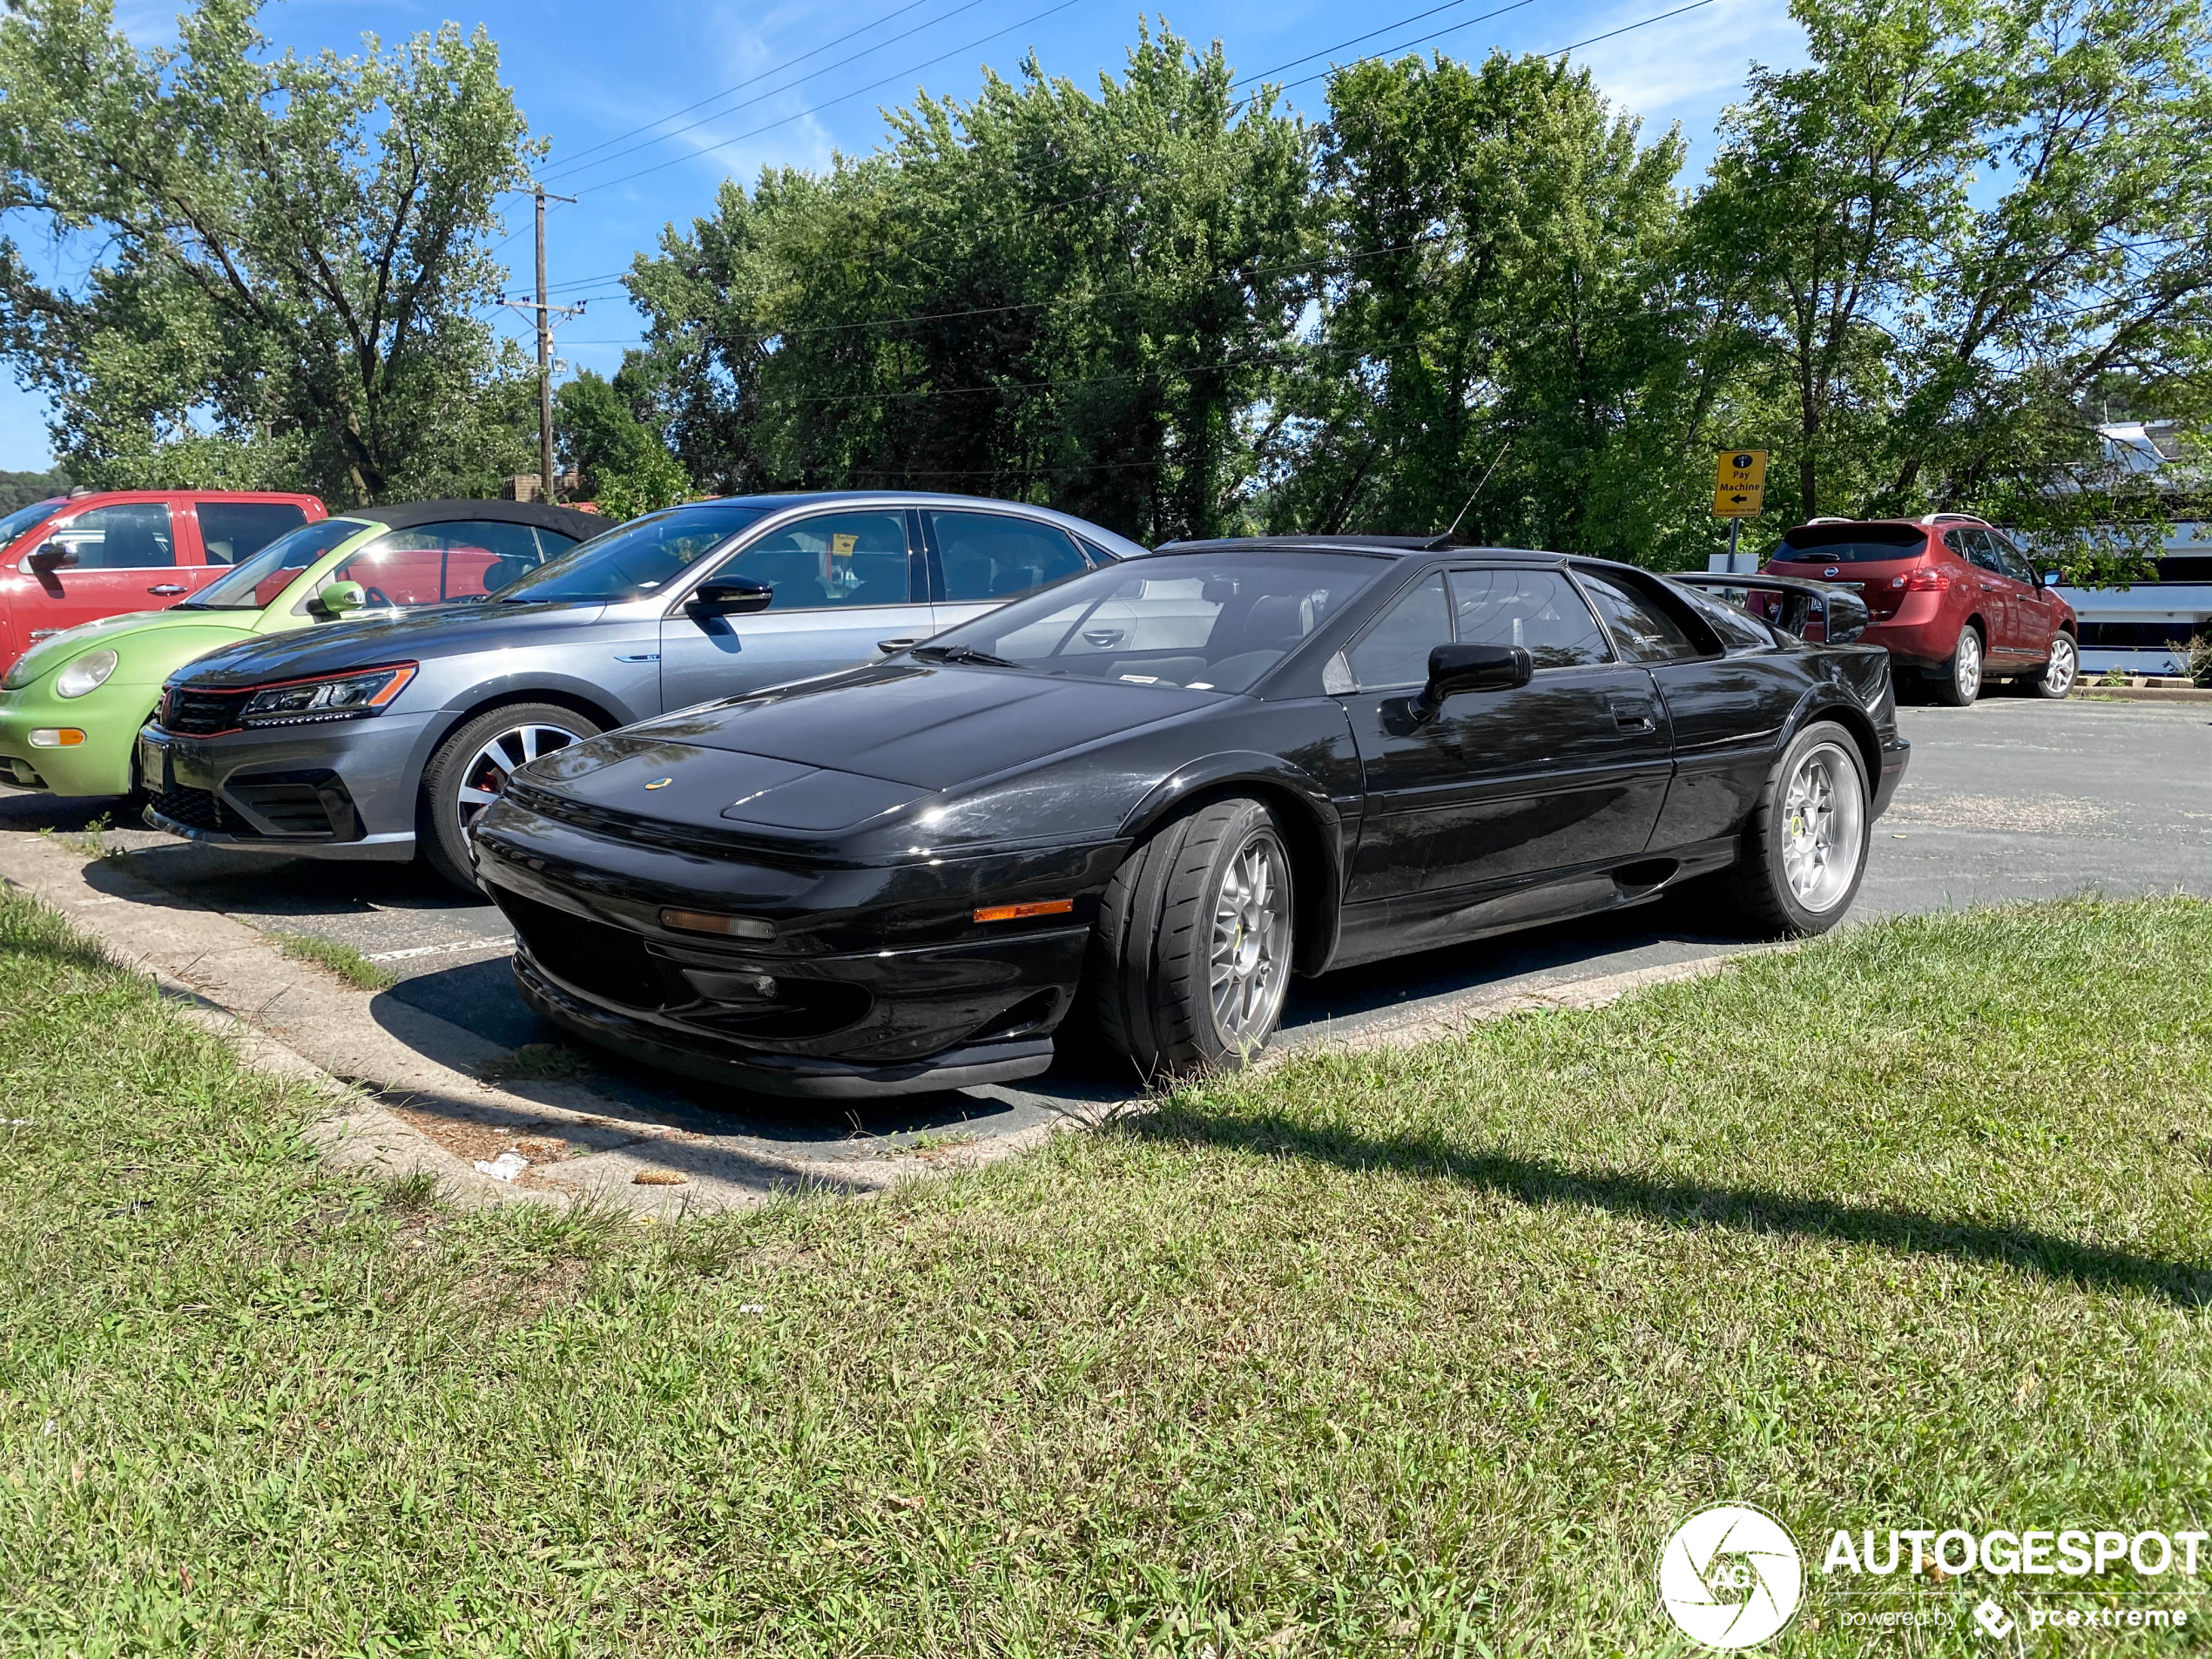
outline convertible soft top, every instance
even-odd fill
[[[590,539],[613,527],[609,519],[597,514],[554,504],[501,500],[445,499],[352,508],[334,516],[377,523],[398,530],[428,523],[467,520],[522,523],[547,529],[582,539]]]

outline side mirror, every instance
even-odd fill
[[[1862,637],[1870,623],[1868,608],[1860,596],[1846,590],[1836,590],[1824,597],[1826,642],[1831,644],[1849,643]]]
[[[1529,684],[1534,664],[1527,650],[1516,646],[1455,644],[1435,646],[1430,653],[1427,682],[1420,693],[1408,702],[1414,720],[1422,724],[1436,718],[1447,698],[1461,693],[1514,689]]]
[[[48,541],[32,551],[26,561],[27,568],[33,572],[44,573],[60,569],[75,568],[79,563],[79,554],[59,541]]]
[[[686,608],[697,615],[713,616],[755,613],[768,609],[773,598],[772,587],[741,577],[703,583],[688,601]]]
[[[338,620],[347,612],[362,608],[366,603],[363,587],[358,582],[344,581],[329,583],[322,588],[308,604],[310,614],[324,620]]]

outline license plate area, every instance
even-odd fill
[[[138,744],[138,769],[143,786],[152,793],[170,793],[172,786],[169,774],[169,749],[166,744],[152,737],[141,733]]]

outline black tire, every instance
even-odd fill
[[[2023,685],[2033,694],[2047,700],[2061,700],[2068,697],[2080,680],[2079,646],[2071,636],[2061,632],[2054,636],[2045,667],[2032,676],[2023,677]]]
[[[1265,804],[1241,796],[1209,802],[1158,828],[1132,851],[1105,890],[1091,945],[1089,975],[1097,1032],[1109,1049],[1128,1058],[1148,1080],[1213,1066],[1239,1066],[1264,1048],[1279,1022],[1295,948],[1293,870],[1279,826]],[[1238,909],[1266,920],[1248,931],[1240,919],[1227,946],[1227,1019],[1217,1006],[1213,974],[1217,915]],[[1255,852],[1268,871],[1258,898],[1231,885],[1250,881]]]
[[[1986,644],[1978,629],[1971,623],[1963,625],[1952,658],[1929,678],[1934,700],[1944,706],[1960,708],[1970,706],[1978,698],[1986,677]]]
[[[1871,805],[1863,757],[1849,732],[1830,721],[1815,721],[1793,738],[1770,773],[1746,829],[1739,863],[1726,877],[1726,894],[1749,928],[1760,937],[1791,937],[1825,933],[1848,912],[1863,878],[1871,830]],[[1791,796],[1801,771],[1815,759],[1826,770],[1838,795],[1836,812],[1847,824],[1831,823],[1839,844],[1848,834],[1851,865],[1846,880],[1821,883],[1808,892],[1792,873],[1803,871],[1818,838],[1817,828],[1797,825]]]
[[[567,744],[598,734],[604,728],[597,721],[570,708],[547,704],[524,703],[497,706],[462,724],[439,745],[425,769],[418,802],[418,849],[438,874],[469,894],[479,894],[468,844],[467,823],[504,786],[506,771],[486,758],[496,748],[515,765]],[[488,793],[464,821],[461,791],[464,782]],[[559,733],[561,741],[546,743],[545,733]]]

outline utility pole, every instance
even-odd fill
[[[534,185],[536,243],[536,287],[534,301],[502,298],[502,303],[534,315],[538,377],[540,480],[543,498],[550,502],[555,497],[551,377],[554,368],[551,349],[553,319],[556,314],[564,316],[583,315],[586,306],[558,307],[549,303],[545,226],[546,203],[550,199],[574,204],[576,198],[551,195],[540,185]]]

